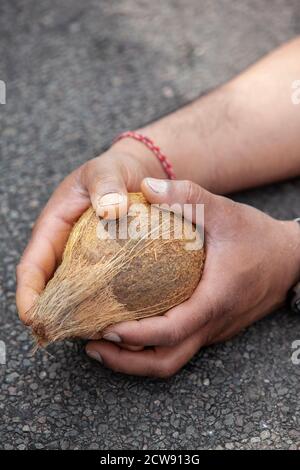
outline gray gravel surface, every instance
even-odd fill
[[[14,297],[15,285],[14,268],[29,236],[31,226],[54,188],[70,170],[101,151],[119,131],[134,128],[174,109],[208,89],[223,82],[276,46],[300,32],[300,6],[298,0],[258,0],[238,2],[233,0],[173,0],[157,1],[43,0],[3,0],[0,4],[0,78],[7,82],[7,104],[0,107],[0,339],[6,343],[7,363],[0,366],[0,447],[6,449],[89,449],[114,449],[300,448],[299,413],[300,367],[291,363],[291,343],[300,337],[300,319],[285,309],[260,322],[230,342],[205,349],[175,377],[167,381],[143,379],[115,374],[90,361],[83,352],[81,343],[65,342],[31,356],[32,343],[29,335],[17,318]],[[238,199],[256,206],[280,218],[299,217],[300,181],[294,181],[237,195]]]

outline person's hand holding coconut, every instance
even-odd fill
[[[142,184],[142,190],[147,199],[154,204],[205,204],[205,232],[206,260],[203,275],[197,288],[189,300],[168,311],[165,315],[115,325],[104,332],[105,341],[94,341],[89,343],[86,348],[88,354],[116,371],[130,374],[169,377],[178,371],[202,346],[228,339],[252,323],[284,303],[288,289],[297,282],[300,276],[300,232],[298,223],[278,221],[256,209],[210,193],[199,186],[188,181],[171,181],[146,178]],[[120,347],[122,343],[147,348],[139,352],[132,352]]]
[[[40,215],[33,228],[31,239],[17,268],[17,306],[21,320],[26,324],[28,312],[44,288],[61,261],[63,251],[73,226],[87,208],[92,204],[97,215],[103,216],[108,208],[114,207],[117,217],[127,213],[127,191],[135,192],[140,190],[140,184],[143,178],[150,175],[157,177],[163,177],[164,173],[160,165],[146,148],[137,142],[128,143],[124,141],[117,144],[100,156],[89,161],[68,175],[55,191]]]

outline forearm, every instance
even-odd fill
[[[289,178],[300,175],[300,106],[293,105],[291,98],[293,81],[300,78],[300,39],[297,39],[269,55],[227,84],[174,113],[138,130],[154,140],[173,163],[178,178],[192,180],[216,193],[225,193]],[[140,143],[124,142],[120,145],[133,148],[144,158],[143,153],[148,153]],[[157,162],[152,165],[156,177],[161,175]]]

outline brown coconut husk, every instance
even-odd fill
[[[204,250],[202,246],[196,250],[186,250],[186,244],[191,238],[174,239],[174,231],[178,217],[171,213],[171,227],[163,220],[162,210],[152,207],[152,213],[158,216],[156,223],[151,225],[151,234],[148,225],[143,235],[137,239],[99,239],[99,220],[92,208],[88,209],[74,226],[64,251],[62,262],[29,313],[29,319],[32,330],[39,346],[44,346],[52,342],[69,338],[99,338],[106,327],[122,321],[135,320],[161,314],[189,298],[200,280],[204,263]],[[140,193],[131,193],[129,197],[130,204],[141,203],[149,214],[150,206]],[[191,234],[192,223],[184,221],[185,228]],[[144,228],[142,216],[138,217],[139,226]],[[164,239],[167,232],[172,234],[170,239]],[[153,239],[154,232],[159,233],[159,238]],[[132,220],[134,216],[129,216],[128,223]],[[116,229],[121,223],[116,221]]]

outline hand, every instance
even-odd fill
[[[19,314],[22,321],[26,323],[26,314],[44,288],[47,282],[52,276],[61,259],[65,244],[68,238],[73,225],[81,215],[92,203],[98,215],[105,215],[106,211],[112,206],[116,208],[115,214],[127,213],[127,191],[139,191],[141,181],[145,176],[156,175],[161,178],[164,174],[159,163],[148,149],[138,142],[125,140],[119,142],[101,156],[89,161],[73,172],[61,183],[52,196],[35,224],[31,239],[23,255],[17,268],[17,292],[16,297]]]
[[[206,261],[203,276],[195,292],[189,300],[170,310],[163,316],[122,323],[110,327],[105,331],[104,340],[89,342],[86,347],[86,353],[116,371],[138,375],[164,377],[169,377],[178,371],[202,346],[225,340],[284,303],[288,289],[300,279],[300,232],[298,224],[291,222],[278,221],[254,208],[211,194],[197,185],[187,181],[167,182],[163,186],[153,179],[148,178],[142,182],[142,190],[150,203],[185,204],[205,203]],[[148,348],[138,352],[129,351],[119,347],[122,342],[133,346],[148,346]]]

